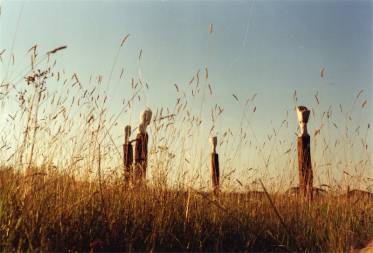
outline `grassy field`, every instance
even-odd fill
[[[297,157],[294,132],[297,126],[295,111],[290,107],[282,121],[265,126],[252,123],[257,110],[256,93],[244,97],[233,93],[226,96],[235,104],[240,115],[235,129],[225,126],[225,108],[215,103],[207,66],[193,74],[189,82],[175,86],[175,104],[170,107],[153,108],[153,117],[149,128],[149,163],[147,185],[126,185],[123,179],[122,140],[124,123],[130,122],[136,132],[137,123],[131,122],[132,113],[147,106],[146,100],[148,85],[140,75],[123,80],[131,89],[120,106],[114,109],[106,93],[103,76],[91,77],[88,82],[82,82],[77,73],[68,73],[55,62],[54,54],[67,48],[59,46],[43,55],[37,54],[36,46],[30,49],[32,69],[10,81],[2,80],[0,102],[10,104],[1,138],[0,155],[0,251],[150,251],[196,251],[345,252],[373,238],[373,204],[371,199],[346,197],[346,188],[371,190],[373,179],[367,176],[372,167],[370,139],[370,118],[363,115],[368,103],[363,91],[358,91],[349,105],[329,105],[322,93],[311,94],[315,99],[310,106],[312,127],[310,131],[315,186],[329,189],[326,193],[310,202],[285,193],[286,189],[297,184]],[[211,194],[208,137],[217,135],[221,169],[221,192],[218,197]],[[293,107],[298,106],[298,92],[293,92]],[[123,71],[118,75],[117,82],[121,82]],[[260,132],[261,128],[269,129],[268,133]]]
[[[121,178],[100,182],[77,181],[71,176],[49,171],[48,175],[36,174],[25,176],[9,168],[2,168],[0,179],[0,251],[167,251],[271,251],[344,252],[373,237],[373,203],[365,199],[350,199],[330,193],[309,203],[295,197],[282,194],[270,194],[273,206],[266,195],[245,193],[223,193],[217,198],[208,193],[191,190],[163,190],[159,188],[131,187],[125,186]],[[45,173],[51,168],[44,168]]]

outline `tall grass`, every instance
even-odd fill
[[[246,194],[232,193],[223,193],[217,200],[208,194],[185,189],[167,190],[153,187],[130,189],[125,187],[121,179],[104,180],[102,193],[98,182],[79,181],[68,175],[56,173],[45,175],[33,175],[26,177],[9,168],[1,177],[2,186],[0,211],[1,231],[0,235],[1,249],[7,251],[19,250],[64,251],[68,250],[87,251],[95,250],[116,251],[273,251],[284,251],[339,252],[348,250],[350,246],[368,239],[373,235],[373,205],[366,201],[354,202],[331,195],[318,199],[311,204],[296,198],[279,194],[270,195],[278,211],[282,216],[285,227],[277,217],[267,199]],[[104,202],[99,194],[103,194]]]
[[[127,77],[126,82],[130,84],[131,92],[118,111],[109,110],[111,100],[106,96],[103,76],[91,77],[89,82],[83,83],[77,73],[67,73],[58,67],[54,57],[63,47],[50,50],[44,58],[37,58],[36,47],[31,50],[32,68],[16,76],[15,80],[1,80],[2,104],[13,108],[7,116],[2,133],[0,183],[0,250],[5,251],[123,251],[333,251],[345,251],[355,244],[373,237],[373,205],[369,199],[350,200],[344,197],[347,186],[369,190],[373,181],[367,173],[372,169],[371,152],[369,140],[370,122],[356,122],[354,118],[358,108],[364,110],[367,105],[363,92],[358,92],[351,108],[345,110],[341,104],[338,109],[324,103],[320,94],[316,93],[311,115],[314,126],[312,152],[316,186],[325,187],[329,190],[327,194],[311,203],[284,194],[285,189],[296,184],[296,149],[291,107],[281,122],[275,122],[265,137],[260,136],[253,121],[257,110],[255,93],[246,99],[233,93],[231,98],[241,113],[239,129],[224,126],[224,108],[214,102],[213,87],[210,82],[208,66],[196,72],[185,85],[176,85],[175,106],[154,108],[154,118],[150,127],[149,178],[146,186],[132,188],[124,185],[121,147],[123,135],[121,118],[132,118],[136,107],[144,107],[148,84],[141,76]],[[207,139],[208,135],[218,135],[218,149],[222,166],[222,194],[217,198],[210,195]],[[264,190],[258,183],[258,177],[263,181],[270,195],[253,194],[255,190]],[[298,105],[298,93],[294,92],[294,105]],[[112,81],[115,71],[111,70],[108,84]],[[140,49],[139,62],[144,53]],[[123,74],[122,70],[118,76],[121,81]],[[335,122],[345,122],[342,126]]]

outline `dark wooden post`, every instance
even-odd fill
[[[152,113],[150,109],[147,109],[142,112],[140,119],[141,121],[139,125],[137,136],[136,136],[134,160],[135,160],[135,168],[134,175],[135,179],[137,182],[146,180],[147,161],[148,157],[148,135],[146,131],[147,126],[150,124]]]
[[[133,152],[133,148],[131,143],[129,140],[129,139],[131,132],[131,126],[129,125],[127,125],[124,130],[125,132],[125,138],[123,146],[123,151],[124,171],[124,178],[126,183],[129,183],[131,180],[132,174]]]
[[[219,181],[220,177],[219,164],[219,157],[217,153],[216,154],[217,138],[216,136],[212,137],[211,137],[210,141],[212,146],[211,161],[211,169],[212,183],[213,191],[215,195],[218,195],[219,191]]]
[[[298,160],[299,182],[299,189],[302,196],[308,199],[312,199],[313,195],[313,176],[311,160],[310,143],[310,137],[307,131],[307,125],[310,113],[310,112],[306,107],[302,106],[298,106],[297,109],[298,122],[300,127],[300,134],[297,138]]]

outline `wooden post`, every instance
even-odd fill
[[[129,140],[129,139],[131,132],[131,126],[129,125],[127,125],[124,130],[125,134],[125,138],[123,146],[123,151],[124,171],[124,178],[126,183],[129,183],[131,180],[132,174],[133,152],[133,148],[131,143]]]
[[[301,194],[308,199],[312,199],[313,195],[313,176],[311,160],[310,145],[310,137],[307,131],[307,125],[309,117],[310,111],[306,107],[302,106],[298,106],[297,109],[298,122],[300,127],[300,134],[297,138],[298,160],[299,184],[299,189]]]
[[[140,123],[138,128],[138,132],[136,137],[135,148],[135,156],[134,154],[135,166],[134,177],[137,182],[142,181],[146,179],[147,162],[148,154],[148,135],[146,131],[147,126],[150,124],[151,119],[152,115],[152,111],[150,109],[146,109],[141,113],[140,118]]]
[[[216,154],[217,138],[216,136],[210,138],[210,142],[212,146],[211,161],[211,169],[212,183],[213,191],[215,195],[218,195],[219,191],[219,181],[220,177],[219,164],[219,157],[217,153]]]

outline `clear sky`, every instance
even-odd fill
[[[203,74],[204,67],[208,66],[209,78],[214,94],[208,101],[225,107],[224,124],[234,127],[239,126],[242,114],[232,96],[234,92],[242,101],[258,92],[255,102],[256,115],[253,119],[256,133],[260,138],[265,139],[265,133],[271,130],[270,120],[276,126],[280,125],[287,110],[290,114],[289,118],[294,126],[290,133],[297,131],[292,96],[297,89],[299,103],[311,107],[315,106],[314,94],[318,91],[323,111],[331,104],[337,109],[339,104],[351,109],[358,90],[365,90],[359,103],[367,99],[369,104],[354,120],[368,122],[372,120],[372,1],[309,1],[27,1],[23,2],[1,1],[0,32],[0,49],[14,50],[17,61],[27,66],[29,59],[25,52],[34,44],[38,44],[41,53],[61,45],[68,45],[68,49],[62,52],[57,58],[60,65],[68,71],[78,73],[83,82],[87,82],[90,75],[103,75],[106,82],[105,92],[109,95],[111,109],[115,111],[120,105],[120,98],[128,96],[130,77],[140,72],[150,87],[143,106],[157,107],[174,105],[175,99],[175,82],[184,89],[199,68]],[[0,75],[12,80],[17,76],[17,71],[7,66],[9,54],[4,54]],[[127,33],[131,35],[119,53],[110,84],[107,82],[120,42]],[[119,81],[118,76],[123,66],[125,70],[126,81]],[[139,49],[143,50],[142,61],[138,61]],[[213,24],[213,34],[208,33],[209,23]],[[321,68],[325,68],[325,78],[320,77]],[[334,121],[339,124],[339,118]],[[129,120],[124,116],[123,121]]]

